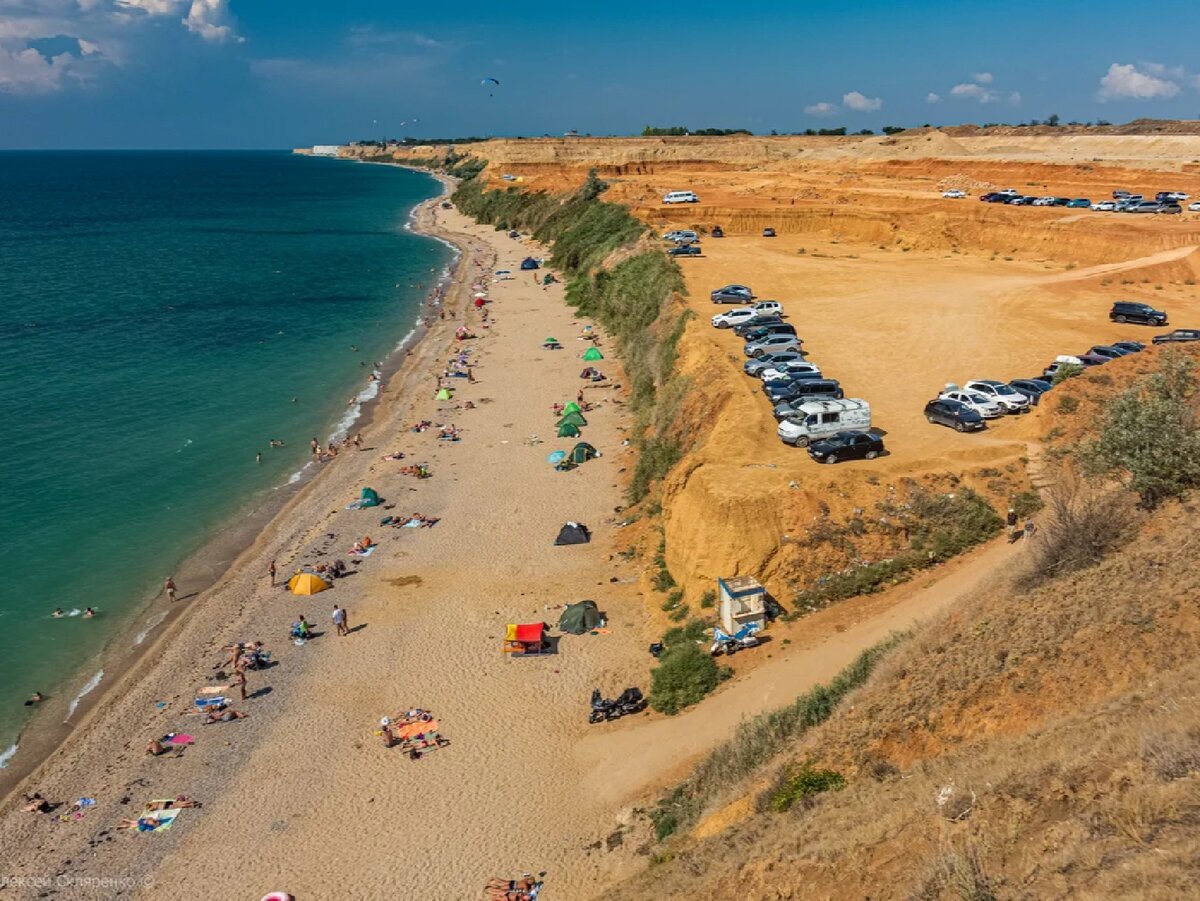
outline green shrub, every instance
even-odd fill
[[[719,681],[718,665],[709,653],[694,643],[681,643],[667,648],[663,653],[656,668],[651,672],[650,706],[663,713],[673,715],[685,708],[698,702],[715,689]]]
[[[786,777],[783,784],[770,796],[770,808],[777,812],[787,811],[798,803],[807,805],[815,795],[832,790],[839,790],[845,786],[845,779],[841,774],[833,770],[815,769],[806,763],[799,771]]]
[[[709,633],[709,628],[705,622],[699,619],[691,619],[686,625],[674,627],[665,632],[660,640],[663,645],[667,648],[681,644],[688,643],[694,644],[706,638]]]
[[[1073,414],[1079,409],[1079,399],[1070,395],[1065,395],[1059,398],[1057,408],[1059,412],[1066,414]]]
[[[1078,364],[1063,364],[1056,370],[1051,379],[1052,385],[1058,385],[1070,378],[1073,378],[1079,375],[1084,371],[1084,367]]]
[[[673,622],[679,622],[686,618],[690,612],[689,604],[682,604],[671,610],[668,617]]]
[[[1150,508],[1168,497],[1177,496],[1200,483],[1200,435],[1194,405],[1196,384],[1191,361],[1177,353],[1164,357],[1159,371],[1142,378],[1110,403],[1101,422],[1098,437],[1081,448],[1081,457],[1086,473],[1099,478],[1118,478],[1139,494],[1142,504]]]
[[[711,589],[704,592],[700,600],[700,607],[703,609],[713,608],[717,599],[717,592]]]
[[[1043,508],[1044,503],[1040,494],[1035,491],[1025,491],[1014,496],[1010,505],[1019,519],[1025,519]]]

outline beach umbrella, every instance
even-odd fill
[[[547,462],[551,464],[556,465],[566,458],[566,452],[561,450],[556,450],[547,457]]]
[[[583,356],[583,360],[588,361],[595,361],[602,360],[603,356],[597,347],[592,347],[587,350]]]
[[[436,400],[449,400],[453,398],[450,392],[447,388],[441,388],[438,392],[436,396]]]
[[[330,584],[313,573],[302,572],[294,575],[289,581],[288,586],[294,595],[312,595],[330,588]]]

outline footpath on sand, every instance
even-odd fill
[[[646,793],[684,778],[700,757],[734,735],[739,723],[790,702],[816,684],[829,681],[863,651],[888,637],[946,610],[1001,574],[1022,551],[1022,544],[1010,545],[1002,538],[889,591],[846,601],[804,619],[804,630],[792,635],[793,645],[772,660],[740,676],[725,689],[686,712],[671,718],[640,721],[610,736],[589,736],[580,749],[589,773],[584,787],[590,795],[605,799],[615,807],[644,797]],[[764,653],[775,645],[769,643],[750,653]]]

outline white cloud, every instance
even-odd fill
[[[991,84],[994,79],[992,73],[986,72],[972,73],[972,80],[979,84]]]
[[[74,58],[68,54],[62,54],[48,59],[35,49],[29,48],[11,51],[0,46],[0,92],[18,94],[37,94],[56,91],[69,71]]]
[[[934,104],[942,102],[942,97],[938,94],[933,92],[929,92],[925,99],[927,103]]]
[[[244,38],[236,35],[231,26],[225,23],[229,18],[228,0],[192,0],[188,14],[182,21],[187,30],[208,41],[218,43],[228,41],[244,42]]]
[[[883,106],[883,102],[881,98],[869,98],[857,91],[852,91],[843,95],[843,103],[848,109],[859,112],[877,111]]]
[[[115,0],[115,6],[120,9],[129,10],[139,10],[149,16],[162,16],[174,13],[182,8],[186,0]]]
[[[989,103],[996,102],[999,98],[997,92],[972,82],[956,84],[950,89],[950,96],[956,99],[973,100],[982,103]]]
[[[835,104],[827,102],[820,102],[804,107],[804,113],[816,116],[830,116],[835,114],[839,111],[839,107]]]
[[[1136,65],[1112,63],[1100,82],[1100,87],[1097,96],[1100,101],[1123,99],[1145,100],[1170,98],[1179,94],[1181,88],[1177,82],[1150,73],[1156,71],[1164,75],[1169,71],[1157,64],[1143,64],[1143,68],[1151,71],[1141,71]]]
[[[1008,97],[1008,102],[1013,106],[1020,105],[1022,101],[1022,96],[1020,92],[1012,91]]]

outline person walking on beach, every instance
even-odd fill
[[[1016,542],[1018,535],[1017,525],[1018,521],[1018,517],[1014,509],[1010,507],[1007,514],[1006,520],[1008,540],[1010,544]]]
[[[338,636],[344,636],[349,634],[347,623],[347,614],[345,609],[341,608],[335,604],[332,613],[332,621],[336,628],[336,632]]]
[[[175,602],[177,598],[176,591],[177,591],[176,586],[171,576],[169,576],[165,579],[164,588],[170,602]]]
[[[247,681],[244,666],[239,663],[235,671],[233,678],[233,684],[237,686],[240,692],[240,696],[242,700],[247,700]]]
[[[1032,518],[1028,518],[1024,526],[1024,537],[1027,545],[1033,537],[1036,531],[1036,526]]]
[[[362,438],[361,431],[355,434],[353,441],[354,445],[356,449],[361,450],[363,442]]]
[[[276,562],[273,558],[268,565],[268,573],[270,578],[270,582],[273,587],[276,583]]]

